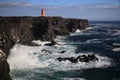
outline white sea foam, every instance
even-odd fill
[[[94,27],[89,27],[84,30],[77,29],[75,32],[76,33],[71,33],[70,36],[79,35],[84,34],[86,34],[82,32],[92,29],[96,28]]]
[[[33,40],[32,42],[34,43],[42,46],[46,44],[50,43],[50,41],[45,41],[43,42],[39,40]]]
[[[48,68],[56,70],[74,70],[81,69],[94,68],[98,68],[108,66],[112,65],[111,64],[109,58],[105,57],[97,56],[99,60],[100,61],[95,62],[91,62],[87,63],[83,62],[76,63],[72,63],[68,61],[66,61],[60,62],[56,60],[56,58],[61,57],[76,57],[81,54],[82,54],[84,53],[76,54],[74,53],[75,47],[76,46],[64,45],[58,47],[56,46],[50,46],[52,47],[47,46],[31,47],[18,44],[16,44],[13,48],[12,50],[11,48],[11,53],[9,57],[8,56],[8,61],[10,65],[10,67],[12,70],[17,69],[23,69],[40,68]],[[61,51],[65,51],[65,53],[60,53]]]
[[[117,31],[111,35],[113,36],[117,36],[120,35],[120,30],[111,30],[113,31]]]
[[[120,47],[119,48],[115,48],[111,50],[118,52],[116,51],[120,51]]]
[[[98,43],[102,42],[98,39],[89,39],[91,40],[87,40],[86,43]]]
[[[84,78],[62,78],[62,80],[87,80]]]
[[[111,64],[108,58],[106,57],[97,56],[99,59],[99,61],[86,63],[87,62],[79,62],[76,64],[77,63],[72,63],[68,61],[60,62],[57,61],[55,66],[54,67],[55,70],[64,70],[62,71],[67,70],[75,70],[80,69],[78,70],[82,69],[95,68],[101,68],[110,66]],[[75,56],[75,55],[74,54],[74,56]],[[60,65],[61,65],[61,66],[60,67]]]
[[[11,70],[12,69],[19,69],[30,68],[34,68],[34,66],[37,66],[42,67],[44,64],[41,66],[39,66],[39,62],[40,64],[38,57],[36,56],[39,56],[34,54],[34,53],[38,53],[39,51],[40,50],[36,47],[29,47],[18,44],[16,44],[13,48],[12,50],[11,48],[11,52],[8,58],[8,61],[10,65]]]
[[[82,30],[78,29],[74,32],[77,33],[78,33]]]
[[[116,43],[111,44],[114,46],[120,46],[120,43],[116,42]]]

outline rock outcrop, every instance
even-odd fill
[[[77,57],[64,57],[66,58],[59,57],[55,59],[59,61],[59,62],[68,60],[69,61],[73,63],[84,62],[97,61],[98,61],[98,58],[93,54],[91,55],[81,55]]]
[[[0,48],[8,55],[10,48],[16,43],[26,44],[30,44],[32,40],[38,40],[51,41],[53,43],[55,38],[56,38],[56,35],[69,35],[71,31],[72,32],[75,32],[75,30],[80,29],[85,29],[88,25],[88,20],[82,19],[70,19],[59,17],[34,17],[25,16],[21,17],[0,17]],[[50,44],[53,45],[54,45],[54,44]]]
[[[7,57],[5,53],[1,50],[0,51],[0,80],[12,80],[10,77],[9,73],[10,71],[9,65],[7,61]]]

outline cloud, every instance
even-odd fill
[[[47,5],[33,4],[25,1],[21,1],[9,2],[4,2],[0,1],[0,8],[34,8],[39,9],[44,7],[45,9],[50,10],[55,9],[53,10],[62,9],[70,10],[68,9],[73,10],[82,10],[97,9],[113,9],[120,8],[120,5],[116,5],[104,3],[101,3],[97,4],[99,3],[95,4],[83,4],[71,5],[67,6],[63,5],[62,6],[52,5]]]
[[[22,2],[0,2],[0,8],[7,8],[20,7],[31,7],[35,5],[25,2],[21,1]]]
[[[44,8],[48,10],[50,9],[50,10],[54,9],[63,8],[62,6],[58,6],[46,5],[34,4],[23,1],[15,2],[1,2],[0,0],[0,8],[10,8],[8,9],[17,8],[24,8],[33,9],[31,8],[37,9]]]
[[[29,16],[34,15],[32,16],[36,15],[39,16],[40,14],[40,10],[41,8],[45,8],[46,10],[46,15],[51,16],[58,16],[67,17],[82,18],[94,20],[100,20],[105,19],[103,20],[107,19],[105,20],[109,19],[107,20],[113,19],[120,20],[119,15],[120,17],[120,6],[119,4],[105,3],[99,3],[79,4],[75,5],[77,4],[67,5],[49,5],[45,4],[47,5],[36,4],[30,3],[23,0],[21,2],[20,0],[16,1],[14,0],[14,2],[3,2],[0,0],[0,15],[14,15],[12,16],[17,15],[31,15]]]
[[[98,4],[96,8],[99,9],[110,9],[108,10],[113,9],[120,9],[120,5],[116,4],[99,4],[99,6]]]

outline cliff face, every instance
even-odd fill
[[[68,18],[66,19],[65,20],[65,24],[67,25],[65,25],[69,31],[70,32],[74,32],[78,29],[83,30],[87,28],[88,26],[88,20],[80,19],[76,19]]]
[[[54,34],[52,25],[51,24],[51,17],[35,17],[33,18],[32,27],[33,39],[38,40],[38,39],[41,40],[45,40],[50,41],[50,40],[55,38],[55,34]]]
[[[10,49],[15,43],[28,44],[33,40],[39,40],[37,39],[42,40],[53,41],[55,39],[56,35],[69,35],[70,32],[75,32],[76,29],[85,29],[88,25],[88,20],[80,19],[65,19],[61,17],[0,17],[0,49],[1,49],[8,55]]]
[[[10,72],[9,65],[7,62],[7,55],[6,57],[5,53],[2,53],[4,52],[0,50],[0,80],[11,80],[9,73]]]
[[[32,26],[31,22],[31,18],[21,17],[0,17],[0,49],[1,49],[6,53],[8,54],[10,49],[14,44],[18,42],[24,44],[28,43],[29,42],[33,39],[32,34],[32,29],[31,25]]]

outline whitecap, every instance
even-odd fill
[[[78,33],[82,30],[78,29],[74,32],[77,33]]]
[[[42,45],[43,47],[43,45],[51,43],[50,41],[43,41],[37,40],[33,40],[32,43],[34,43],[38,45]]]
[[[18,69],[28,69],[41,68],[39,69],[43,68],[47,68],[57,70],[64,70],[62,71],[69,70],[85,69],[92,68],[99,68],[106,67],[111,65],[110,59],[106,57],[101,57],[103,56],[95,55],[97,56],[99,60],[95,62],[91,62],[87,63],[84,62],[72,63],[70,61],[66,61],[60,62],[56,60],[56,58],[61,57],[76,57],[82,54],[85,54],[83,53],[76,54],[75,52],[76,46],[70,45],[69,46],[69,42],[66,46],[66,42],[62,42],[62,43],[63,44],[59,43],[61,45],[59,46],[45,46],[45,45],[34,47],[36,46],[31,47],[29,46],[25,46],[20,44],[16,44],[13,48],[12,50],[11,48],[11,52],[8,58],[8,61],[10,65],[10,67],[12,70],[16,69],[20,70]],[[64,51],[64,53],[59,53],[62,51]],[[41,43],[40,41],[40,44],[42,44],[45,42]],[[60,43],[61,41],[59,40]],[[96,53],[91,53],[94,54]]]
[[[120,47],[118,48],[117,48],[111,49],[116,52],[120,51]]]
[[[115,30],[116,32],[112,34],[112,36],[116,36],[120,35],[120,30]]]
[[[24,69],[39,68],[48,68],[56,70],[72,70],[83,69],[94,68],[98,68],[108,66],[110,65],[110,60],[106,57],[97,56],[99,60],[100,61],[95,62],[91,62],[87,63],[83,62],[75,63],[71,63],[70,61],[66,61],[60,62],[56,60],[56,58],[61,57],[76,57],[81,54],[83,53],[78,54],[74,54],[74,51],[68,47],[66,48],[69,50],[64,49],[64,48],[60,50],[65,50],[67,51],[63,54],[61,54],[60,55],[59,50],[54,49],[54,47],[48,47],[44,46],[36,47],[31,47],[25,46],[18,44],[17,43],[13,49],[11,49],[11,53],[9,57],[8,56],[8,61],[10,65],[11,69]],[[52,54],[47,54],[43,52],[41,52],[42,48],[43,50],[44,48],[52,52]],[[32,54],[35,53],[37,54]]]
[[[115,46],[120,46],[120,43],[116,42],[111,45]]]

